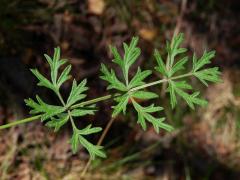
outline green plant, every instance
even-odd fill
[[[171,107],[174,109],[177,103],[178,96],[185,100],[189,107],[194,109],[195,105],[203,106],[207,105],[207,101],[199,97],[200,93],[194,90],[186,79],[193,76],[200,80],[204,85],[208,85],[208,82],[220,82],[220,73],[217,67],[211,68],[202,68],[209,63],[216,53],[214,51],[206,52],[198,59],[194,54],[192,60],[192,71],[182,74],[181,73],[188,61],[188,56],[178,59],[188,50],[180,47],[183,40],[183,34],[174,36],[171,43],[167,42],[166,51],[167,49],[167,59],[165,64],[159,52],[155,49],[154,56],[157,62],[156,71],[162,75],[163,79],[148,83],[144,80],[152,74],[152,70],[141,70],[140,66],[133,77],[129,77],[129,70],[139,57],[141,52],[137,45],[138,41],[137,37],[132,38],[130,44],[123,43],[124,52],[124,56],[120,55],[116,47],[110,47],[112,53],[114,57],[113,62],[121,68],[122,76],[117,76],[113,69],[109,69],[102,63],[101,70],[102,74],[101,79],[105,80],[109,84],[107,89],[115,92],[108,95],[85,101],[87,88],[86,85],[87,81],[83,80],[79,84],[73,79],[71,92],[66,100],[63,99],[60,92],[60,89],[63,83],[70,79],[70,75],[71,65],[67,65],[60,74],[60,68],[68,61],[60,58],[60,48],[55,48],[53,59],[45,54],[45,58],[50,66],[51,72],[51,78],[47,79],[37,69],[31,69],[32,73],[36,76],[39,81],[38,85],[43,86],[53,91],[60,101],[61,105],[51,105],[46,103],[38,96],[36,96],[36,101],[30,98],[24,102],[33,110],[29,112],[35,116],[4,125],[0,126],[0,130],[6,128],[19,124],[36,120],[40,118],[42,122],[46,122],[46,126],[54,129],[55,132],[59,131],[61,127],[70,121],[72,126],[73,133],[70,142],[73,152],[76,153],[80,145],[86,148],[90,155],[90,159],[94,159],[96,156],[104,158],[106,155],[100,145],[115,118],[121,113],[125,114],[130,100],[138,116],[137,122],[145,131],[147,128],[147,122],[152,124],[157,133],[162,129],[169,131],[173,130],[172,126],[166,123],[164,117],[156,117],[155,115],[164,108],[152,104],[145,107],[140,104],[136,99],[152,100],[158,98],[158,94],[146,90],[146,88],[164,83],[168,84],[166,90],[170,96]],[[99,127],[94,127],[90,124],[86,127],[82,129],[77,128],[73,119],[87,115],[93,115],[97,111],[96,107],[96,103],[102,101],[107,100],[112,98],[116,104],[113,107],[112,118],[109,124],[103,133],[97,145],[91,143],[84,137],[88,135],[99,132],[103,129]],[[88,164],[84,170],[87,170]]]

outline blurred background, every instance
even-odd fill
[[[169,103],[169,97],[164,95],[157,103],[164,107],[168,122],[177,128],[172,134],[162,131],[157,135],[151,126],[145,133],[137,123],[136,114],[130,111],[126,116],[120,115],[109,132],[103,144],[109,156],[106,160],[98,159],[93,161],[86,179],[141,180],[161,179],[165,180],[180,179],[240,179],[240,117],[240,25],[240,1],[235,0],[108,0],[0,0],[0,125],[28,116],[28,109],[25,105],[23,100],[36,94],[40,95],[50,103],[59,103],[50,92],[36,86],[36,80],[30,72],[28,68],[38,68],[42,73],[50,75],[49,68],[43,57],[44,52],[52,56],[54,47],[60,46],[63,57],[68,59],[73,66],[72,74],[78,81],[84,78],[88,78],[88,98],[91,99],[99,96],[106,95],[106,83],[99,79],[99,67],[101,62],[113,67],[111,62],[112,58],[108,47],[111,43],[121,49],[123,41],[129,42],[132,36],[140,36],[139,46],[143,49],[141,56],[134,68],[140,66],[144,69],[152,69],[155,64],[152,54],[155,47],[164,53],[166,40],[170,40],[174,32],[182,32],[186,35],[183,46],[189,48],[189,56],[194,52],[199,56],[206,50],[216,50],[217,54],[212,65],[221,67],[223,83],[212,85],[207,88],[203,87],[196,80],[192,79],[194,87],[201,89],[205,97],[209,100],[208,108],[198,108],[194,111],[190,110],[184,102],[180,102],[175,110],[171,110]],[[31,123],[0,131],[0,179],[29,180],[56,179],[77,180],[88,159],[88,155],[83,149],[76,155],[72,154],[68,141],[71,135],[71,128],[67,125],[57,135],[40,122],[36,121]],[[78,125],[84,127],[89,120],[95,125],[105,127],[111,116],[111,101],[99,102],[99,110],[96,115],[80,119]],[[70,89],[70,83],[65,83],[62,91],[66,96]],[[97,142],[99,135],[89,138],[93,143]],[[151,89],[160,94],[161,88],[155,87]],[[154,81],[158,77],[152,76],[149,81]]]

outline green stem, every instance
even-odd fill
[[[97,98],[82,102],[74,105],[69,108],[72,109],[73,109],[81,107],[88,105],[94,104],[101,101],[107,100],[111,98],[117,97],[119,95],[107,95]]]
[[[75,124],[72,116],[70,110],[67,111],[67,112],[70,119],[70,120],[72,126],[74,132],[77,128]],[[57,91],[57,95],[63,106],[66,107],[66,104],[63,99],[59,91]]]
[[[59,91],[57,92],[56,93],[60,101],[65,108],[66,105]]]
[[[2,129],[9,128],[13,126],[21,124],[30,122],[36,120],[37,120],[42,116],[40,115],[36,115],[38,116],[34,116],[20,120],[14,121],[14,122],[3,125],[0,126],[0,131]]]
[[[129,92],[133,92],[142,89],[159,84],[166,82],[170,80],[174,80],[186,77],[193,75],[192,72],[189,72],[189,73],[182,75],[176,76],[168,79],[164,79],[156,81],[149,83],[133,88],[129,90]],[[116,95],[107,95],[97,98],[83,102],[76,104],[70,107],[69,109],[73,109],[81,107],[88,105],[94,104],[99,102],[104,101],[109,99],[114,98],[119,96],[119,94],[114,94]],[[37,115],[24,119],[20,120],[16,120],[16,121],[5,125],[1,125],[0,128],[0,130],[3,129],[7,128],[24,123],[33,121],[38,119],[42,116],[41,115]],[[61,93],[57,93],[58,96],[62,104],[65,106],[65,104],[61,95],[59,94]],[[70,117],[71,123],[72,121]]]
[[[183,75],[176,76],[171,78],[165,79],[160,80],[145,84],[131,89],[130,92],[132,92],[142,89],[152,86],[166,82],[170,80],[172,80],[179,79],[184,77],[191,76],[192,74],[191,72]]]
[[[77,130],[77,128],[75,124],[72,116],[70,111],[68,109],[68,113],[72,127],[73,127],[73,131]]]
[[[172,57],[172,55],[169,51],[167,54],[166,67],[167,71],[169,71],[171,66],[170,64]],[[164,82],[161,89],[161,97],[163,97],[164,96],[167,84]],[[172,48],[173,44],[173,39],[175,36],[175,31],[171,41],[170,48]],[[163,78],[166,78],[164,75]]]

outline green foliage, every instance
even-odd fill
[[[170,92],[171,102],[172,107],[175,107],[177,103],[177,101],[176,94],[177,94],[184,99],[191,108],[194,109],[194,104],[201,105],[199,106],[203,106],[207,105],[207,101],[203,99],[196,97],[200,94],[199,92],[195,92],[191,94],[185,92],[184,90],[188,90],[193,88],[192,87],[184,81],[178,81],[180,82],[170,80],[169,83],[168,91]]]
[[[136,91],[132,93],[132,97],[139,99],[144,99],[144,100],[157,98],[158,96],[156,93],[144,91],[138,90],[140,91]]]
[[[143,80],[148,77],[148,76],[152,74],[152,71],[151,70],[147,70],[141,71],[140,67],[139,66],[137,72],[130,82],[128,87],[131,88],[132,88],[146,84]]]
[[[104,158],[106,157],[106,156],[102,149],[104,148],[101,146],[91,144],[91,143],[84,138],[84,135],[88,135],[100,132],[103,129],[99,127],[91,128],[92,125],[91,124],[86,127],[86,128],[79,130],[80,129],[75,129],[71,139],[70,142],[72,147],[73,153],[76,153],[78,150],[80,144],[85,147],[88,151],[90,155],[91,159],[95,159],[96,155],[97,156]]]
[[[203,56],[198,60],[197,59],[195,55],[193,57],[193,69],[192,71],[194,76],[198,78],[201,82],[207,86],[208,86],[208,81],[211,82],[221,82],[220,77],[219,79],[220,72],[218,67],[203,69],[204,70],[200,70],[204,65],[209,64],[211,63],[211,59],[215,56],[215,51],[212,51],[208,52],[204,52]]]
[[[67,107],[69,107],[79,101],[85,98],[86,96],[86,95],[82,93],[84,92],[89,89],[86,87],[86,83],[87,83],[86,79],[84,80],[78,85],[77,84],[76,80],[73,80],[72,87],[70,94],[67,100]]]
[[[142,71],[139,66],[136,73],[129,82],[129,69],[140,55],[140,49],[136,47],[139,38],[133,37],[129,45],[123,42],[124,56],[121,56],[115,46],[110,48],[114,57],[113,62],[121,68],[122,72],[122,77],[117,77],[115,72],[112,68],[109,72],[106,66],[102,64],[101,70],[103,74],[101,78],[109,83],[108,88],[116,90],[120,95],[115,100],[117,104],[113,108],[113,112],[112,116],[115,117],[122,111],[125,115],[129,100],[131,101],[138,114],[138,121],[144,130],[146,130],[146,120],[154,126],[156,132],[159,132],[159,127],[169,131],[173,129],[170,125],[163,123],[164,118],[156,118],[148,112],[150,111],[157,112],[153,111],[160,108],[153,106],[143,107],[136,101],[133,99],[140,99],[144,100],[157,98],[158,94],[142,90],[150,85],[144,82],[145,78],[152,74],[152,70],[146,70]],[[159,83],[166,81],[168,85],[167,91],[170,95],[171,108],[175,108],[177,104],[177,96],[181,97],[188,104],[190,108],[194,109],[196,105],[204,106],[207,105],[207,101],[199,97],[200,93],[198,91],[194,91],[191,85],[185,80],[181,81],[177,81],[177,79],[193,76],[197,77],[200,81],[207,85],[207,81],[212,82],[218,82],[220,81],[219,77],[220,73],[216,67],[207,69],[199,70],[205,65],[210,63],[210,59],[214,57],[214,52],[204,53],[202,57],[198,60],[193,55],[193,68],[191,72],[176,76],[176,74],[181,72],[184,70],[189,58],[187,56],[183,56],[187,49],[180,47],[184,39],[184,34],[180,34],[173,37],[172,43],[167,42],[167,50],[168,56],[166,64],[164,62],[159,52],[155,49],[154,56],[157,61],[157,67],[154,68],[166,78],[164,80],[160,80]],[[179,60],[176,58],[181,55]],[[154,83],[158,85],[158,82]]]
[[[76,117],[88,115],[92,115],[96,112],[95,105],[89,106],[83,106],[70,110],[69,108],[73,105],[82,100],[87,96],[84,94],[88,89],[86,86],[86,79],[77,85],[75,78],[72,84],[72,88],[66,103],[63,100],[59,90],[60,90],[61,85],[71,77],[69,74],[71,69],[71,65],[66,66],[60,74],[58,69],[65,64],[68,60],[60,59],[60,47],[54,49],[54,54],[53,58],[45,54],[45,57],[50,67],[51,71],[51,79],[49,80],[40,73],[37,69],[31,70],[34,75],[36,76],[39,81],[38,85],[43,86],[52,90],[60,100],[62,104],[61,106],[50,105],[46,103],[38,96],[36,96],[37,102],[36,102],[30,98],[27,100],[25,100],[27,106],[33,109],[29,112],[32,114],[41,114],[41,121],[47,121],[46,126],[50,128],[53,128],[55,132],[59,131],[61,127],[67,123],[70,119],[73,129],[73,135],[70,141],[72,148],[73,152],[76,153],[80,144],[87,149],[92,159],[97,156],[101,157],[105,157],[105,153],[103,151],[101,146],[97,146],[90,143],[84,136],[95,133],[101,132],[101,128],[92,128],[89,126],[83,129],[78,129],[73,121],[73,117]]]
[[[171,44],[168,42],[167,43],[167,49],[169,60],[169,68],[166,68],[170,70],[171,70],[174,64],[175,60],[175,58],[176,56],[181,54],[187,51],[187,49],[185,48],[180,48],[180,46],[184,39],[184,37],[183,33],[179,33],[181,34],[174,36],[172,41]]]
[[[121,92],[121,96],[115,99],[117,104],[113,107],[113,111],[112,116],[114,118],[121,112],[126,113],[127,106],[129,101],[133,102],[134,107],[138,114],[138,123],[140,123],[143,129],[146,130],[146,124],[145,120],[152,124],[157,132],[159,132],[159,127],[168,130],[174,129],[169,125],[163,123],[164,118],[156,118],[147,112],[156,108],[151,106],[147,107],[143,107],[134,100],[134,98],[145,100],[148,99],[153,99],[159,96],[155,93],[142,90],[138,90],[133,92],[130,91],[135,87],[144,86],[146,83],[143,81],[153,72],[150,70],[146,70],[142,71],[139,66],[136,74],[132,78],[129,84],[129,72],[128,74],[130,68],[140,55],[140,49],[136,47],[139,38],[133,37],[129,45],[123,42],[124,53],[123,57],[119,54],[116,47],[110,47],[113,54],[114,58],[113,62],[117,64],[122,70],[123,82],[119,81],[120,77],[116,77],[116,73],[111,68],[111,74],[105,65],[102,65],[101,70],[103,74],[101,78],[109,83],[108,89],[114,89]]]
[[[59,131],[61,127],[67,123],[69,119],[69,115],[67,113],[63,113],[61,114],[57,114],[57,118],[53,117],[51,117],[51,120],[46,123],[46,126],[50,128],[54,128],[54,132],[55,132]]]
[[[116,76],[115,72],[111,69],[110,72],[104,64],[101,64],[101,70],[104,75],[99,77],[103,78],[102,79],[109,82],[109,84],[107,88],[108,90],[111,89],[116,89],[120,91],[127,91],[127,89],[125,85],[121,82],[119,80]]]
[[[186,81],[176,81],[176,79],[182,78],[186,78],[190,76],[194,76],[200,80],[203,84],[208,85],[208,82],[221,82],[219,77],[220,73],[218,67],[204,69],[202,70],[200,69],[204,66],[211,63],[211,59],[215,56],[215,51],[205,52],[203,55],[198,61],[196,55],[193,55],[193,67],[191,72],[177,76],[178,78],[172,76],[184,69],[188,59],[187,55],[179,60],[176,59],[177,55],[183,54],[187,50],[184,48],[179,48],[184,38],[183,34],[178,35],[174,36],[170,46],[169,42],[167,46],[168,57],[166,65],[165,65],[159,52],[156,49],[154,55],[158,65],[155,69],[168,79],[168,86],[167,90],[170,94],[170,98],[171,108],[175,108],[177,104],[177,95],[184,99],[190,108],[194,109],[194,105],[207,106],[207,101],[197,96],[201,95],[198,91],[193,92],[194,91],[190,84]]]
[[[126,111],[126,110],[129,98],[129,96],[126,92],[126,94],[124,94],[121,96],[117,98],[115,98],[115,100],[117,103],[117,105],[113,107],[114,110],[112,114],[113,119],[114,118],[122,111],[125,115]]]
[[[206,52],[198,59],[194,54],[192,60],[192,71],[184,73],[189,58],[184,53],[188,50],[180,46],[184,39],[183,33],[173,37],[172,42],[167,42],[166,48],[167,54],[167,60],[165,62],[159,52],[155,49],[154,56],[157,62],[155,70],[161,74],[163,78],[154,82],[146,83],[146,79],[152,74],[152,70],[143,70],[139,67],[132,67],[140,55],[141,51],[137,46],[138,41],[138,37],[133,37],[129,45],[123,42],[124,55],[120,55],[116,47],[111,46],[110,49],[114,57],[113,62],[118,65],[121,70],[121,74],[117,73],[103,64],[101,65],[102,79],[108,82],[107,90],[115,91],[115,93],[87,101],[83,101],[86,97],[87,85],[86,78],[79,83],[73,78],[71,90],[65,102],[62,97],[60,91],[62,84],[71,78],[70,73],[71,69],[71,65],[67,65],[64,69],[62,66],[66,64],[67,60],[60,58],[60,48],[55,48],[53,58],[45,54],[45,57],[51,69],[51,77],[47,78],[36,69],[31,70],[39,81],[38,85],[52,90],[59,99],[62,105],[51,105],[45,102],[37,95],[35,101],[30,98],[25,101],[27,106],[31,108],[30,114],[35,114],[37,118],[41,117],[47,127],[54,129],[55,132],[59,131],[66,123],[71,122],[73,134],[70,142],[73,152],[76,153],[81,145],[88,151],[91,158],[100,157],[105,158],[106,156],[102,146],[93,144],[87,140],[86,136],[97,133],[103,130],[99,127],[94,127],[90,124],[81,130],[75,125],[74,118],[89,115],[94,115],[96,111],[96,103],[113,97],[115,103],[113,107],[112,118],[116,118],[121,113],[125,114],[131,104],[138,117],[137,122],[143,130],[147,130],[147,123],[151,124],[157,133],[162,129],[168,131],[172,131],[173,127],[166,122],[164,117],[158,117],[163,108],[152,103],[143,107],[142,101],[149,101],[158,98],[158,94],[147,90],[148,87],[165,83],[167,84],[166,92],[170,94],[170,103],[172,108],[176,107],[179,96],[187,103],[190,108],[194,109],[196,105],[205,106],[208,102],[200,97],[200,92],[194,89],[187,80],[190,77],[194,77],[207,86],[209,82],[220,82],[220,72],[218,67],[204,68],[204,66],[210,64],[212,59],[215,55],[215,51]],[[132,78],[129,75],[129,69],[138,69]],[[21,123],[30,119],[23,119]]]
[[[141,52],[140,48],[136,47],[137,43],[138,43],[138,39],[137,37],[133,37],[129,46],[125,43],[123,43],[124,51],[124,57],[122,58],[119,54],[116,48],[117,47],[111,47],[111,48],[114,58],[113,62],[117,64],[121,67],[125,81],[127,87],[128,85],[128,75],[129,69],[134,62],[136,61],[139,56]]]
[[[60,87],[63,83],[69,79],[70,79],[70,75],[69,74],[71,69],[71,65],[69,65],[64,69],[60,75],[59,79],[58,76],[58,74],[59,68],[67,62],[67,60],[61,59],[60,58],[60,48],[58,47],[54,49],[54,54],[53,59],[46,54],[44,54],[45,57],[47,61],[50,66],[51,72],[51,82],[40,73],[39,72],[37,69],[31,69],[32,73],[37,77],[39,81],[38,85],[41,86],[43,86],[52,90],[57,93],[58,92]]]
[[[155,67],[155,71],[156,70],[162,74],[163,75],[167,77],[169,77],[169,73],[164,62],[163,62],[162,58],[160,54],[157,50],[155,50],[154,55],[155,58],[157,62],[158,66]]]
[[[60,106],[58,106],[50,105],[42,101],[42,99],[38,96],[36,96],[37,102],[36,102],[30,98],[27,100],[25,100],[27,106],[31,107],[33,109],[30,112],[30,114],[37,114],[42,113],[41,120],[44,121],[52,117],[65,111],[65,108]]]
[[[138,119],[137,123],[138,123],[142,126],[143,130],[145,130],[147,129],[146,120],[152,124],[156,132],[159,133],[159,128],[160,128],[164,129],[168,131],[172,131],[173,129],[173,127],[163,122],[166,119],[164,118],[156,118],[150,114],[153,113],[163,110],[163,108],[158,106],[154,106],[154,104],[151,105],[146,107],[143,107],[139,104],[132,98],[132,100],[134,107],[136,110],[138,114]]]
[[[96,110],[95,107],[91,106],[85,106],[87,107],[74,109],[71,111],[71,115],[74,117],[78,117],[88,115],[94,115]]]

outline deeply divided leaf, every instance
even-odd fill
[[[147,107],[143,107],[139,104],[133,99],[131,99],[133,103],[134,107],[138,113],[138,119],[137,123],[138,123],[142,126],[143,130],[146,130],[147,127],[146,122],[147,121],[152,124],[156,132],[159,133],[160,128],[168,131],[172,131],[173,129],[173,127],[163,122],[165,118],[156,118],[150,113],[154,113],[162,110],[164,108],[158,107],[156,107],[153,105]]]
[[[63,114],[59,114],[57,118],[53,117],[52,116],[51,120],[46,123],[46,126],[50,128],[54,128],[54,132],[60,131],[59,130],[63,125],[67,123],[69,119],[69,115],[64,113]]]
[[[194,105],[196,104],[202,106],[203,106],[207,105],[207,101],[198,97],[198,95],[201,93],[197,92],[196,92],[192,94],[185,91],[193,88],[188,84],[187,85],[186,81],[182,81],[178,82],[170,81],[169,84],[168,90],[170,93],[170,97],[172,108],[174,108],[176,106],[177,102],[176,94],[183,98],[187,103],[190,107],[190,108],[194,109]]]
[[[213,83],[221,82],[220,75],[221,74],[218,67],[213,67],[215,68],[210,68],[195,72],[194,74],[201,82],[207,86],[208,86],[208,82],[215,82]]]
[[[94,115],[94,114],[96,110],[94,107],[90,106],[91,107],[84,107],[75,109],[71,111],[71,115],[74,117],[78,117],[88,115]]]
[[[131,80],[128,87],[131,88],[132,88],[143,85],[144,84],[145,84],[144,80],[150,75],[152,74],[152,71],[150,70],[146,70],[142,71],[140,70],[142,69],[138,68],[137,72],[133,78]]]
[[[79,135],[79,140],[81,144],[82,145],[86,148],[90,155],[91,160],[92,159],[95,159],[96,156],[103,158],[106,158],[106,155],[103,150],[103,146],[94,145],[85,139],[83,136]]]
[[[169,74],[166,67],[165,63],[164,63],[160,54],[157,50],[155,50],[154,55],[155,59],[157,60],[158,66],[154,68],[163,75],[167,77],[169,76]]]
[[[178,55],[183,53],[187,51],[188,50],[184,48],[180,48],[180,46],[184,39],[184,37],[183,33],[181,33],[179,34],[174,36],[172,40],[171,45],[169,45],[167,49],[168,49],[169,62],[169,66],[172,67],[175,61],[175,57]]]
[[[172,76],[177,72],[186,68],[184,66],[188,60],[188,57],[185,57],[180,60],[175,64],[173,66],[170,70],[169,74],[170,78]]]
[[[106,155],[103,150],[103,148],[102,146],[94,145],[87,140],[84,136],[87,135],[93,134],[101,131],[102,129],[99,127],[97,127],[91,128],[91,125],[90,125],[85,128],[80,130],[79,129],[75,129],[72,137],[70,141],[70,143],[72,147],[73,153],[75,153],[78,151],[80,143],[84,148],[86,148],[90,155],[91,159],[95,159],[96,156],[104,158],[106,157]]]
[[[41,120],[43,121],[48,119],[65,111],[66,110],[65,108],[60,106],[50,105],[42,101],[42,99],[38,96],[36,96],[37,102],[36,102],[30,98],[25,100],[26,105],[32,108],[33,109],[29,112],[32,114],[41,114]]]
[[[141,51],[140,48],[136,47],[138,42],[138,37],[133,37],[131,41],[129,46],[125,43],[123,43],[124,48],[124,52],[123,67],[122,66],[123,74],[125,79],[127,84],[128,84],[128,72],[130,67],[136,60],[140,55]]]
[[[193,56],[193,72],[195,72],[202,68],[204,65],[209,64],[211,63],[211,59],[215,56],[215,51],[212,51],[208,52],[204,52],[203,56],[198,60],[196,60],[196,56]]]
[[[108,88],[109,89],[115,89],[121,91],[127,91],[127,89],[125,85],[121,82],[120,82],[116,76],[115,72],[112,69],[110,72],[104,64],[101,64],[101,72],[104,74],[101,76],[101,80],[102,79],[108,82],[109,83]]]
[[[36,69],[31,69],[31,72],[36,76],[39,81],[38,85],[40,86],[44,86],[45,87],[53,90],[54,92],[55,90],[55,88],[53,84],[46,78]]]
[[[87,81],[85,78],[82,82],[81,80],[81,83],[77,85],[77,84],[76,80],[73,80],[72,87],[70,94],[67,100],[67,106],[69,107],[79,101],[85,98],[86,96],[86,95],[82,93],[85,92],[88,88],[86,86]]]
[[[158,98],[158,94],[152,92],[142,91],[135,91],[137,92],[133,92],[131,96],[138,99],[151,99]]]
[[[123,112],[124,114],[126,113],[126,109],[128,102],[129,98],[128,94],[124,94],[126,95],[122,95],[121,97],[116,98],[117,103],[118,103],[117,105],[113,107],[114,111],[113,110],[112,116],[113,118],[117,116],[120,112]]]

